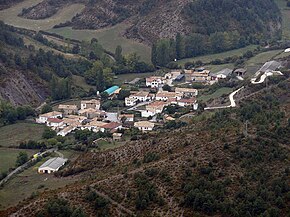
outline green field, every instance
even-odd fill
[[[49,18],[40,20],[34,20],[22,18],[17,15],[21,13],[21,12],[23,8],[28,8],[41,2],[43,1],[41,0],[26,0],[10,8],[0,11],[0,20],[1,20],[8,24],[18,27],[30,29],[38,31],[41,30],[46,30],[51,28],[55,25],[63,22],[71,20],[76,14],[80,12],[84,9],[84,5],[80,4],[73,4],[63,9],[58,11],[56,14]]]
[[[93,38],[97,38],[100,44],[106,49],[114,53],[116,46],[121,45],[125,54],[136,52],[145,62],[150,62],[151,49],[150,47],[132,40],[124,38],[121,34],[123,33],[128,26],[122,23],[109,28],[106,28],[98,30],[75,30],[70,27],[66,27],[54,29],[50,29],[49,32],[55,33],[71,39],[83,40],[87,41]]]
[[[34,192],[42,192],[47,189],[56,189],[64,186],[75,181],[75,179],[71,177],[65,178],[60,178],[62,179],[57,178],[52,174],[37,174],[37,168],[49,158],[46,158],[32,167],[17,175],[7,183],[4,186],[0,191],[0,209],[14,205],[28,197]]]
[[[283,39],[285,39],[289,40],[290,38],[290,8],[286,6],[287,1],[283,0],[275,0],[275,1],[280,9],[282,14],[282,33]]]
[[[0,173],[6,171],[8,171],[10,168],[14,168],[15,167],[15,163],[18,155],[20,151],[26,152],[30,156],[38,152],[35,150],[24,150],[16,149],[4,148],[0,148]]]
[[[225,87],[219,89],[213,93],[209,95],[201,94],[201,96],[197,98],[203,102],[205,102],[211,99],[219,98],[220,97],[225,94],[231,94],[229,93],[233,92],[233,88],[229,88]]]
[[[252,51],[256,49],[258,47],[255,45],[249,45],[249,46],[242,48],[233,50],[220,53],[216,54],[212,54],[201,56],[190,58],[179,60],[178,63],[179,65],[183,65],[187,62],[191,62],[200,60],[204,63],[208,63],[216,59],[223,59],[229,57],[231,57],[235,55],[239,56],[243,54],[247,51],[249,50]]]
[[[0,128],[0,147],[18,146],[21,141],[34,140],[40,140],[44,129],[44,125],[40,125],[35,123],[26,123],[22,122],[24,123],[18,123],[6,126]]]
[[[84,77],[79,76],[75,75],[73,75],[72,78],[73,85],[74,83],[75,85],[80,87],[84,90],[88,92],[91,88],[95,89],[95,87],[91,85],[87,84],[84,78]]]

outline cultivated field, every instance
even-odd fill
[[[0,148],[0,173],[3,172],[7,172],[10,168],[14,168],[15,166],[16,160],[19,153],[20,152],[22,151],[27,153],[30,156],[38,152],[35,150],[24,150],[18,149],[4,148]]]
[[[154,72],[149,72],[147,73],[139,73],[125,74],[117,75],[117,77],[114,81],[117,85],[121,85],[125,83],[123,82],[129,82],[136,78],[144,78],[154,75]]]
[[[128,26],[122,23],[109,28],[106,28],[98,30],[76,30],[69,27],[66,27],[54,29],[50,29],[49,32],[55,33],[61,35],[65,37],[79,40],[83,40],[87,41],[93,38],[97,38],[101,45],[106,49],[114,53],[116,46],[121,45],[125,54],[135,52],[145,61],[149,62],[150,60],[151,51],[150,47],[145,45],[123,37],[121,35],[125,30]]]
[[[256,49],[258,47],[255,45],[249,45],[249,46],[242,48],[233,50],[220,53],[214,54],[212,54],[201,56],[191,58],[183,59],[179,61],[178,62],[179,65],[183,65],[187,62],[197,61],[200,60],[205,63],[207,63],[214,60],[219,59],[223,59],[229,57],[231,57],[235,55],[239,56],[246,52],[247,51],[252,51]]]
[[[34,140],[40,140],[45,126],[33,123],[26,123],[22,122],[24,123],[18,123],[6,126],[0,128],[0,147],[18,146],[21,141]]]
[[[36,20],[26,19],[18,16],[21,12],[23,8],[28,8],[41,2],[43,0],[26,0],[10,8],[0,11],[0,20],[1,20],[8,24],[18,27],[30,29],[38,31],[39,30],[46,30],[51,28],[55,25],[63,22],[71,20],[75,15],[83,10],[84,6],[85,5],[79,4],[73,4],[57,12],[56,14],[49,18],[40,20]]]

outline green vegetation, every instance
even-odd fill
[[[234,49],[230,51],[223,52],[216,54],[212,54],[204,55],[196,57],[179,60],[176,62],[180,65],[184,65],[187,62],[194,62],[201,61],[204,63],[208,63],[217,59],[223,59],[234,56],[238,56],[246,52],[247,51],[254,51],[257,47],[257,45],[251,45],[244,47],[245,48]]]
[[[49,32],[58,34],[67,38],[76,39],[82,41],[89,41],[93,38],[96,38],[101,45],[107,50],[114,53],[118,45],[121,45],[123,50],[124,54],[136,53],[143,61],[150,62],[150,55],[151,49],[147,46],[129,39],[124,38],[119,33],[122,32],[128,27],[126,24],[118,24],[112,27],[99,30],[76,30],[69,27],[65,27],[53,29],[50,29]]]
[[[24,164],[28,161],[28,154],[25,152],[21,152],[23,151],[19,152],[19,153],[17,157],[15,166],[18,167]]]
[[[279,8],[281,12],[282,16],[282,35],[283,39],[289,40],[290,36],[290,25],[289,27],[290,19],[290,11],[288,5],[287,7],[287,3],[290,1],[280,0],[275,0],[275,1]]]
[[[232,91],[233,93],[233,88],[225,87],[221,87],[223,88],[220,88],[213,93],[209,94],[210,95],[203,94],[199,97],[198,98],[200,101],[205,102],[211,99],[213,99],[218,98],[224,95],[229,95]]]
[[[45,30],[49,29],[58,24],[64,22],[71,20],[77,13],[81,12],[84,7],[84,5],[80,4],[73,4],[68,6],[63,9],[58,11],[55,15],[49,18],[41,20],[38,20],[26,19],[18,16],[22,11],[23,8],[28,8],[41,2],[43,1],[41,0],[26,0],[7,9],[1,11],[0,16],[0,20],[1,20],[10,25],[23,28],[30,29],[38,31],[41,30]]]
[[[45,206],[44,209],[37,213],[36,217],[45,217],[43,216],[50,217],[85,217],[87,216],[81,208],[77,208],[70,206],[67,200],[58,198],[53,198],[48,201]]]
[[[10,168],[15,168],[15,164],[17,157],[21,151],[22,150],[17,149],[7,148],[0,148],[0,173],[1,173],[6,171],[7,173]],[[24,152],[27,152],[29,156],[31,156],[37,152],[34,150],[27,150]]]
[[[41,139],[43,131],[44,131],[44,126],[42,125],[37,124],[33,123],[24,123],[20,122],[15,124],[5,126],[0,128],[0,146],[3,147],[10,147],[10,146],[14,147],[18,147],[19,143],[24,141],[33,140],[37,140]]]

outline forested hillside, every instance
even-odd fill
[[[255,0],[251,1],[235,0],[231,1],[221,0],[198,0],[194,1],[186,0],[171,1],[157,0],[141,0],[135,1],[127,0],[123,1],[113,0],[108,1],[82,0],[67,1],[46,0],[35,6],[24,9],[21,16],[31,19],[42,19],[53,15],[61,8],[73,3],[82,3],[86,5],[85,9],[81,13],[76,15],[71,21],[57,26],[71,26],[78,29],[97,29],[117,24],[126,20],[131,25],[124,34],[130,38],[150,43],[163,38],[174,38],[178,32],[183,35],[187,35],[193,32],[208,36],[216,32],[222,32],[232,33],[245,43],[254,43],[267,37],[280,37],[280,13],[274,1],[272,0]]]
[[[42,33],[16,28],[0,23],[0,41],[1,45],[0,56],[1,71],[0,72],[1,79],[0,88],[0,98],[5,99],[15,105],[21,105],[25,104],[36,105],[44,101],[47,97],[52,100],[61,100],[79,96],[88,96],[96,94],[96,90],[102,91],[112,85],[114,74],[131,73],[137,72],[139,73],[153,71],[154,67],[140,60],[140,57],[133,53],[125,56],[122,53],[122,47],[118,46],[114,54],[109,54],[101,46],[95,38],[88,42],[82,42],[76,41],[72,42],[67,46],[60,45],[50,41]],[[85,90],[73,81],[73,76],[81,77],[92,88],[89,90]],[[34,46],[40,43],[43,49]],[[30,41],[29,43],[24,43],[24,38]]]

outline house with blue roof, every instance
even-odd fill
[[[120,87],[118,86],[113,86],[111,87],[104,91],[104,92],[108,93],[109,96],[113,95],[116,91],[120,89]]]

